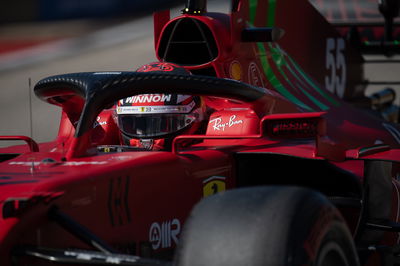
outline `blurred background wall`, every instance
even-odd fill
[[[0,23],[30,21],[57,20],[66,19],[89,18],[102,18],[119,16],[144,14],[155,9],[159,9],[184,2],[183,0],[154,0],[150,1],[136,0],[16,0],[12,1],[2,1],[0,11]]]

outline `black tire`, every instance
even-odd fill
[[[175,255],[174,265],[179,266],[261,266],[300,265],[333,266],[343,265],[354,266],[359,265],[358,258],[351,235],[342,217],[333,205],[321,194],[308,189],[295,187],[256,187],[233,190],[206,198],[196,205],[186,224]]]

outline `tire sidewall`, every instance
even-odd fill
[[[346,260],[350,266],[359,265],[358,256],[354,244],[352,236],[343,218],[337,209],[324,197],[318,193],[314,193],[314,195],[310,194],[306,197],[295,207],[297,210],[293,219],[292,224],[289,229],[288,240],[288,261],[287,265],[317,265],[320,254],[327,245],[334,242],[340,248],[340,252],[344,254]]]
[[[346,263],[341,263],[339,264],[344,266],[347,265],[359,265],[358,257],[352,241],[349,240],[350,234],[349,236],[347,228],[342,221],[333,221],[330,225],[323,238],[319,246],[316,259],[313,265],[320,266],[323,259],[322,257],[328,252],[335,252],[337,256],[341,257]],[[333,244],[336,246],[331,246]],[[337,265],[340,263],[335,263]]]
[[[309,189],[294,187],[259,187],[253,188],[238,189],[209,197],[196,206],[184,228],[183,234],[176,252],[175,265],[184,266],[201,266],[206,265],[223,266],[227,265],[234,266],[250,265],[255,266],[280,266],[315,265],[319,253],[327,244],[332,243],[342,248],[349,266],[359,266],[352,237],[343,219],[337,209],[321,194]]]

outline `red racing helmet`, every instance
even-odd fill
[[[115,109],[115,116],[124,144],[150,150],[156,150],[167,149],[171,146],[172,140],[175,136],[182,134],[194,134],[201,128],[205,118],[205,107],[201,97],[197,96],[177,94],[142,94],[119,100]],[[154,62],[141,67],[136,71],[141,72],[158,72],[176,74],[191,74],[188,70],[174,64],[161,62]]]

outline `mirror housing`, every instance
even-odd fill
[[[247,28],[242,31],[241,40],[243,42],[275,42],[282,38],[285,32],[283,29],[276,27],[261,27],[257,28]]]

